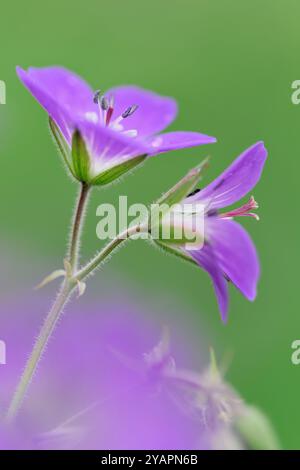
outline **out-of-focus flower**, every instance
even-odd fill
[[[247,232],[232,219],[241,216],[259,217],[252,211],[258,207],[253,197],[245,204],[238,208],[223,213],[219,210],[235,203],[248,193],[259,181],[267,155],[263,142],[259,142],[246,150],[215,180],[202,190],[197,189],[188,194],[189,190],[198,184],[200,176],[200,170],[193,171],[158,202],[162,203],[182,205],[182,213],[190,207],[200,207],[201,213],[194,212],[190,221],[195,222],[197,218],[203,218],[203,225],[197,237],[199,245],[184,242],[176,243],[172,240],[154,240],[162,247],[168,251],[195,263],[207,271],[213,282],[222,318],[226,322],[228,307],[228,295],[227,282],[231,282],[251,301],[255,300],[259,271],[259,262],[255,247]]]
[[[145,357],[148,375],[152,380],[154,376],[161,387],[166,387],[170,396],[185,415],[198,423],[199,441],[207,449],[279,449],[280,445],[278,438],[270,422],[265,414],[254,406],[247,405],[229,383],[227,383],[217,365],[214,353],[211,349],[211,362],[209,367],[201,373],[197,373],[191,370],[177,368],[173,357],[170,351],[169,336],[165,334],[159,344],[149,353]]]
[[[146,157],[173,150],[216,142],[215,138],[195,132],[173,132],[158,134],[174,120],[177,113],[177,106],[174,100],[134,86],[123,86],[111,89],[104,93],[99,90],[94,92],[86,82],[74,73],[61,67],[31,68],[26,71],[17,66],[17,71],[19,78],[50,116],[50,125],[60,150],[69,169],[75,178],[83,182],[95,185],[106,185],[143,161]]]
[[[163,449],[198,448],[201,442],[197,424],[185,415],[170,398],[168,393],[160,384],[159,374],[151,373],[143,352],[151,351],[160,334],[160,326],[151,320],[153,312],[133,304],[130,300],[102,298],[101,306],[72,307],[72,312],[67,312],[49,345],[40,367],[33,381],[31,389],[15,422],[15,426],[4,439],[5,429],[1,435],[0,448],[19,447],[43,449],[144,449]],[[6,305],[1,315],[1,336],[7,344],[7,365],[1,366],[0,417],[4,415],[40,321],[40,312],[45,309],[46,299],[35,304],[31,301],[16,302],[14,306]],[[175,347],[176,353],[184,361],[193,356],[188,341],[183,340]]]
[[[177,366],[176,362],[187,363],[193,360],[195,350],[183,336],[172,327],[175,338],[171,347],[168,329],[164,329],[161,341],[157,342],[157,336],[161,334],[161,328],[150,320],[148,312],[123,299],[108,303],[103,298],[101,307],[77,308],[64,317],[60,326],[51,342],[23,407],[13,427],[0,426],[0,449],[192,449],[244,448],[256,444],[274,446],[270,429],[260,427],[259,442],[254,440],[256,426],[260,426],[236,392],[224,380],[217,368],[212,366],[200,374]],[[44,302],[36,304],[24,302],[14,307],[7,305],[1,319],[1,334],[6,341],[9,353],[7,364],[1,368],[0,415],[3,415],[39,322],[39,314]]]

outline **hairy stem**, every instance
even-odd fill
[[[7,422],[12,421],[18,412],[31,381],[50,337],[62,312],[63,308],[76,284],[74,279],[66,276],[59,293],[42,327],[39,335],[35,343],[32,351],[16,389],[9,407],[6,417]],[[83,224],[84,212],[88,197],[90,187],[86,184],[82,182],[74,217],[71,232],[71,237],[68,262],[69,261],[71,268],[71,276],[77,268],[79,252],[80,237],[81,229]]]
[[[60,291],[42,327],[40,332],[16,389],[6,415],[6,421],[9,422],[13,421],[21,406],[28,388],[36,370],[38,364],[57,323],[64,307],[72,292],[75,288],[78,281],[81,281],[94,271],[121,243],[133,235],[142,231],[141,227],[138,225],[121,233],[114,239],[101,251],[82,269],[70,277],[66,277],[63,283]],[[78,241],[74,243],[78,248]],[[77,241],[78,235],[75,238]]]
[[[84,212],[86,204],[88,200],[89,191],[91,187],[85,183],[81,183],[81,189],[78,200],[71,232],[71,237],[69,257],[69,261],[73,272],[77,269],[77,265],[79,253],[80,235],[84,217]]]
[[[31,354],[27,362],[24,370],[11,402],[6,417],[6,421],[11,422],[18,412],[31,381],[44,350],[59,318],[63,308],[69,297],[74,287],[74,282],[73,284],[66,280],[62,285],[61,289],[50,311],[47,316],[36,341]]]
[[[141,227],[138,225],[127,229],[119,234],[112,240],[97,254],[95,256],[87,265],[77,272],[76,276],[76,280],[81,281],[91,274],[113,251],[115,249],[123,242],[132,236],[142,231]]]

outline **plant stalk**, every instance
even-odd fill
[[[44,350],[60,316],[61,312],[69,297],[74,287],[69,281],[65,280],[62,285],[62,287],[52,307],[45,320],[26,365],[20,380],[14,394],[6,415],[6,422],[11,422],[17,414],[22,404],[23,400],[34,374]]]
[[[72,226],[71,239],[70,245],[69,260],[71,267],[73,273],[77,269],[77,265],[78,261],[80,240],[81,229],[83,224],[84,218],[84,213],[85,209],[88,199],[90,189],[89,185],[85,183],[81,183],[81,189],[80,191],[76,209],[74,219]]]

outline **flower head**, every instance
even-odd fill
[[[227,282],[231,282],[251,301],[255,299],[257,284],[259,276],[259,262],[255,247],[251,239],[247,233],[233,218],[240,216],[248,216],[258,218],[254,211],[258,206],[253,197],[246,203],[235,209],[222,213],[222,209],[238,201],[254,187],[260,178],[267,155],[267,151],[261,141],[246,150],[215,180],[202,190],[197,189],[188,194],[188,191],[198,183],[200,176],[200,170],[195,169],[172,190],[163,197],[160,202],[168,202],[171,193],[172,202],[180,203],[184,208],[189,206],[200,207],[201,213],[190,211],[196,219],[200,217],[204,218],[201,234],[196,238],[201,241],[200,246],[184,243],[175,245],[172,241],[156,240],[166,250],[195,263],[207,271],[212,279],[217,297],[223,322],[227,320],[228,302],[228,295]],[[180,201],[175,198],[180,193]]]
[[[52,131],[66,163],[74,177],[89,184],[102,185],[109,183],[141,162],[147,157],[172,150],[216,142],[215,138],[194,132],[173,132],[158,134],[173,121],[177,113],[177,106],[174,100],[134,86],[121,86],[103,93],[98,89],[95,93],[84,80],[72,72],[60,67],[30,68],[26,71],[18,67],[17,74],[22,82],[48,113]]]
[[[146,356],[148,368],[148,373],[152,378],[154,369],[156,373],[156,381],[161,383],[160,390],[167,389],[170,399],[176,403],[181,412],[196,423],[200,438],[198,444],[201,449],[220,450],[265,449],[279,449],[280,445],[278,437],[270,421],[264,412],[252,405],[245,403],[238,393],[224,378],[224,371],[219,368],[217,364],[215,354],[211,347],[211,364],[200,373],[187,369],[178,368],[170,350],[170,344],[168,336],[164,335],[159,344]],[[149,357],[151,366],[149,369]]]

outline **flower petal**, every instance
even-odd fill
[[[208,272],[213,282],[214,287],[218,302],[222,320],[225,322],[227,321],[228,303],[228,293],[227,282],[224,277],[213,249],[210,245],[206,244],[199,250],[185,250],[186,254],[196,261],[199,266]]]
[[[133,129],[137,130],[140,137],[150,136],[163,130],[175,119],[177,112],[177,106],[176,102],[173,98],[161,96],[153,92],[134,86],[124,86],[110,89],[107,93],[107,96],[111,95],[114,96],[114,109],[112,121],[122,114],[128,108],[133,105],[137,105],[138,109],[130,116],[125,119],[123,119],[121,123],[125,130],[129,130]]]
[[[71,146],[72,134],[71,130],[74,128],[74,108],[76,111],[76,95],[74,87],[74,107],[70,113],[65,105],[69,101],[65,100],[59,100],[58,97],[66,96],[67,91],[64,96],[64,89],[68,88],[62,82],[61,89],[58,80],[59,72],[56,72],[58,68],[62,75],[70,73],[60,68],[54,67],[43,69],[31,69],[27,72],[17,66],[17,73],[21,81],[36,99],[43,107],[49,115],[55,122],[68,142]],[[48,89],[46,84],[51,83],[51,73],[53,70],[53,83]],[[71,96],[71,85],[68,92]],[[79,102],[77,102],[77,110],[79,110]],[[44,79],[40,80],[41,75]],[[78,86],[78,90],[80,91],[80,86]]]
[[[119,132],[113,130],[108,127],[104,127],[100,126],[96,123],[90,122],[85,120],[81,121],[76,122],[76,126],[83,138],[87,146],[88,151],[91,157],[91,171],[94,177],[101,172],[138,156],[147,155],[149,150],[147,146],[135,138],[129,137]]]
[[[95,105],[93,102],[93,91],[87,83],[76,74],[62,67],[55,66],[43,68],[30,68],[26,71],[17,66],[17,73],[20,79],[42,106],[48,111],[48,101],[50,97],[52,101],[57,103],[69,112],[72,116],[77,115],[83,116],[87,113],[95,111]]]
[[[244,196],[256,185],[260,178],[267,156],[267,152],[264,146],[263,142],[258,142],[240,155],[222,174],[195,196],[193,196],[194,199],[204,201],[208,204],[210,209],[217,209],[228,206],[239,200]]]
[[[158,135],[146,140],[151,144],[153,148],[153,154],[161,153],[179,149],[208,144],[216,142],[216,138],[195,132],[191,132],[177,131]]]
[[[217,217],[206,218],[207,222],[206,227],[208,232],[208,236],[222,270],[247,299],[252,301],[256,298],[257,284],[260,273],[259,261],[255,246],[246,230],[239,224],[234,221],[225,219],[221,219]]]

